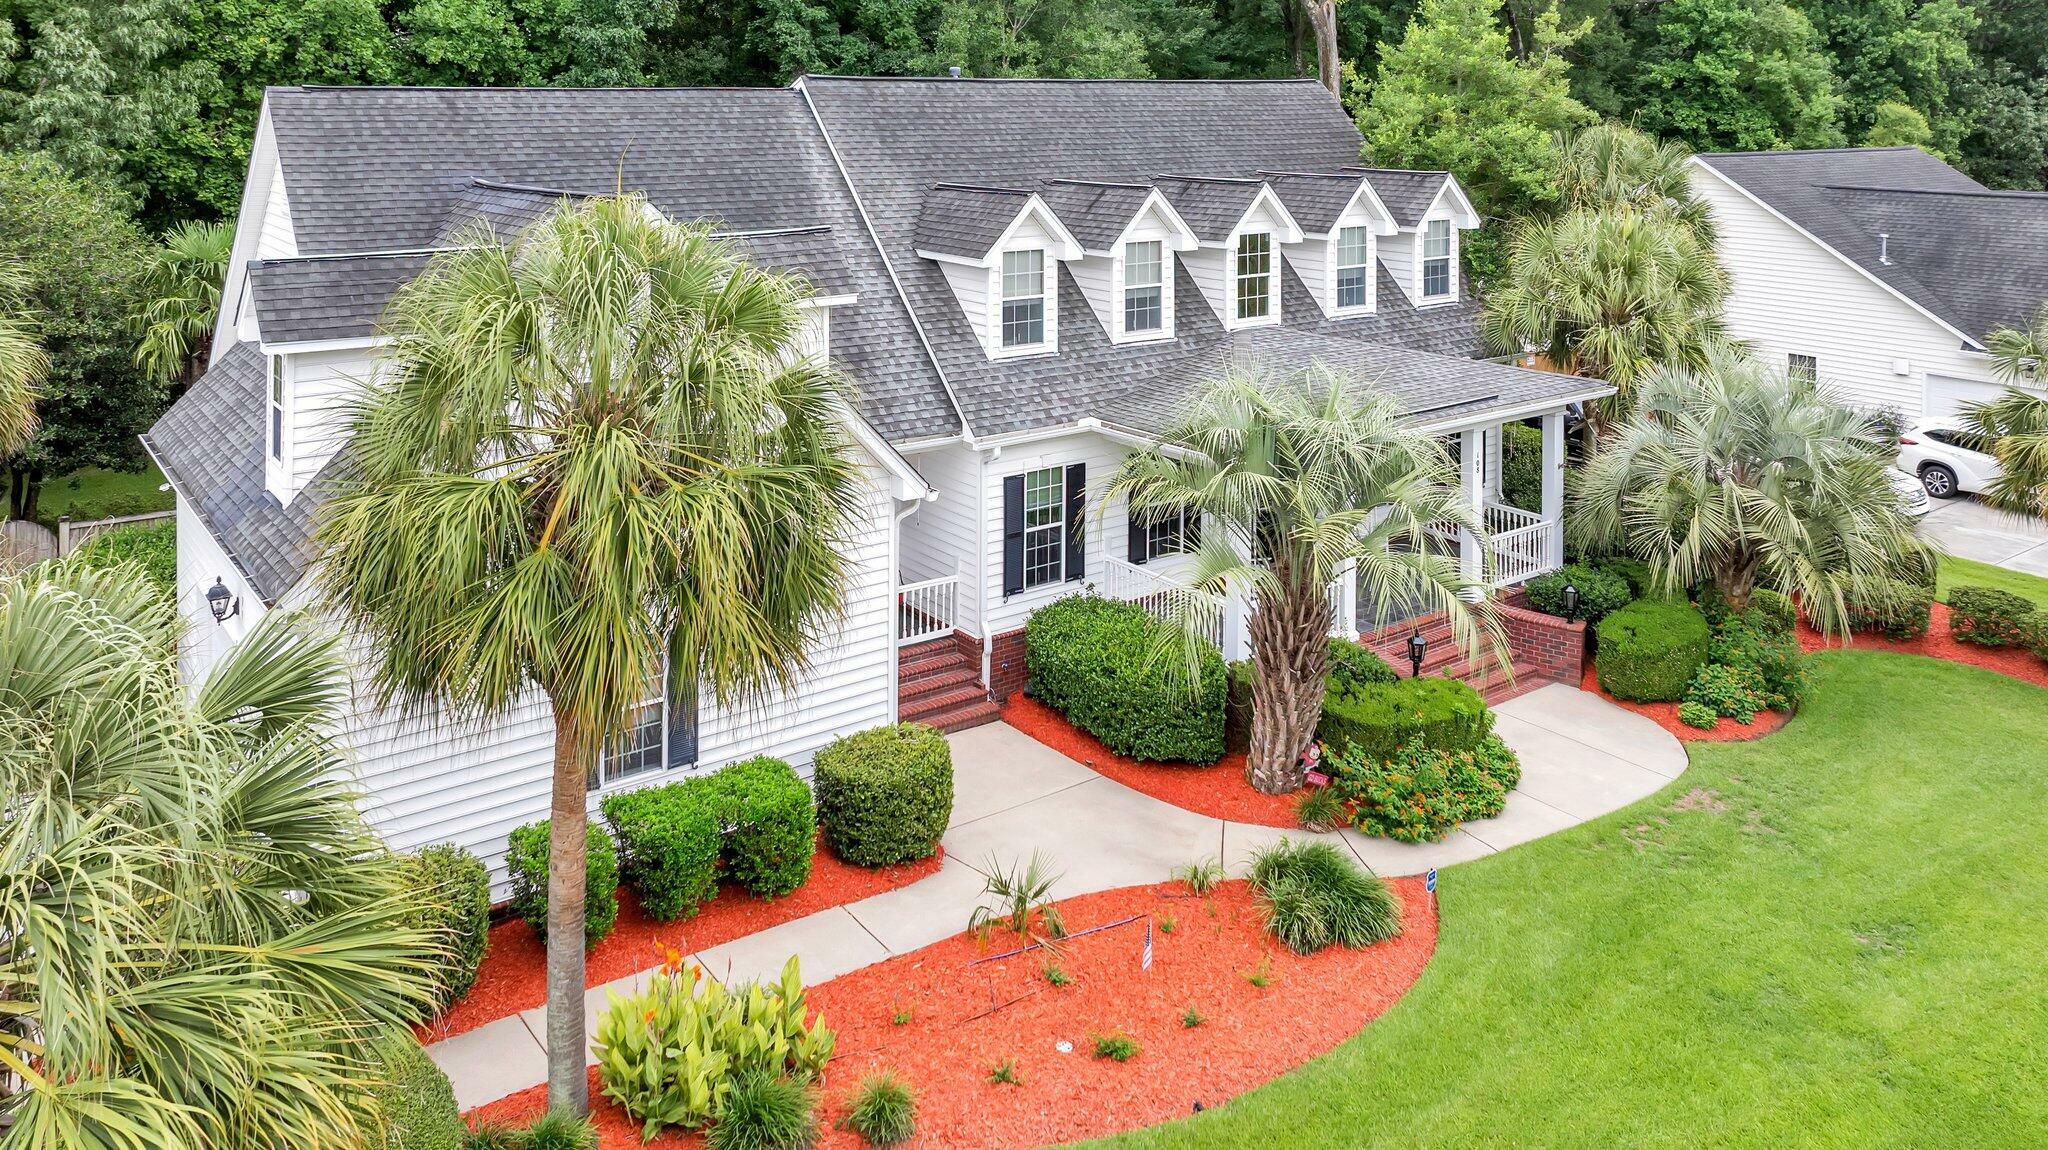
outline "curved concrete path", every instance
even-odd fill
[[[1164,880],[1175,866],[1220,857],[1232,874],[1241,874],[1251,852],[1284,836],[1304,837],[1307,832],[1243,824],[1188,812],[1116,783],[1001,722],[952,735],[956,794],[941,870],[916,884],[820,912],[694,954],[707,971],[726,980],[773,978],[792,953],[798,956],[807,982],[817,983],[938,941],[964,929],[991,864],[1013,868],[1040,850],[1062,875],[1053,892],[1057,898]],[[1498,732],[1522,760],[1523,778],[1497,819],[1465,825],[1437,844],[1401,844],[1345,829],[1322,836],[1341,843],[1376,873],[1395,877],[1477,858],[1597,817],[1655,792],[1683,773],[1688,761],[1680,743],[1655,723],[1571,686],[1549,685],[1498,706]],[[427,1051],[449,1076],[462,1109],[478,1106],[545,1081],[542,1008],[433,1044]],[[645,972],[588,991],[585,1010],[592,1029],[609,991],[637,989]]]

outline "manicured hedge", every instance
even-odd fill
[[[1585,561],[1585,565],[1608,574],[1624,578],[1633,599],[1667,597],[1657,592],[1654,578],[1646,561],[1626,556],[1608,556]]]
[[[1603,618],[1597,629],[1596,671],[1601,687],[1616,698],[1634,701],[1677,701],[1682,697],[1695,674],[1706,661],[1714,633],[1700,612],[1685,604],[1652,600],[1639,600]]]
[[[601,810],[618,842],[621,874],[634,888],[644,914],[658,921],[671,921],[693,915],[699,906],[715,894],[722,837],[718,812],[702,784],[708,780],[689,781],[608,795],[600,803]]]
[[[1859,631],[1881,632],[1888,639],[1901,642],[1920,638],[1929,631],[1935,589],[1904,580],[1889,580],[1872,595],[1849,603],[1848,608],[1852,627]]]
[[[817,814],[811,791],[787,762],[762,755],[729,766],[701,781],[716,803],[720,824],[725,830],[721,854],[727,876],[752,893],[765,897],[778,897],[794,890],[810,877],[817,835]]]
[[[1359,642],[1334,636],[1328,642],[1329,673],[1328,680],[1331,685],[1358,685],[1378,683],[1383,684],[1397,681],[1398,675],[1379,655]]]
[[[512,886],[511,910],[545,938],[548,900],[550,822],[544,820],[516,828],[510,835],[506,862]],[[587,827],[585,915],[586,941],[595,942],[607,936],[616,924],[618,913],[619,860],[612,836],[601,826],[593,822]]]
[[[2048,610],[2037,610],[2022,620],[2020,624],[2023,644],[2035,654],[2048,661]]]
[[[1464,683],[1446,678],[1425,677],[1388,684],[1357,684],[1329,689],[1317,729],[1317,738],[1335,753],[1376,761],[1392,757],[1405,744],[1416,741],[1428,749],[1461,750],[1472,748],[1492,732],[1493,716],[1476,690]]]
[[[1957,641],[1992,647],[2016,646],[2024,642],[2021,622],[2037,610],[2032,602],[2013,593],[1993,588],[1965,585],[1952,588],[1948,598],[1950,629]]]
[[[1557,617],[1596,623],[1610,613],[1628,604],[1635,597],[1626,578],[1619,574],[1587,565],[1568,565],[1554,572],[1528,580],[1525,584],[1530,606],[1536,610]],[[1568,614],[1565,608],[1565,590],[1567,586],[1576,587],[1580,595],[1576,610]]]
[[[436,960],[433,976],[437,985],[432,1009],[436,1014],[464,996],[474,986],[488,942],[490,900],[489,875],[483,863],[471,853],[452,844],[425,847],[407,860],[407,881],[414,894],[406,926],[431,932],[446,952]]]
[[[1142,760],[1213,763],[1224,754],[1227,687],[1223,660],[1212,648],[1201,653],[1195,687],[1188,684],[1186,659],[1178,644],[1162,638],[1164,627],[1135,605],[1089,596],[1072,596],[1040,608],[1026,625],[1026,661],[1033,696],[1065,715],[1075,726],[1099,739],[1115,753]]]
[[[371,1092],[382,1123],[381,1135],[373,1131],[369,1144],[374,1150],[463,1150],[469,1132],[459,1113],[449,1080],[410,1035],[398,1034],[380,1041],[375,1048],[377,1085]]]
[[[933,854],[950,818],[953,800],[953,774],[949,743],[941,732],[923,724],[907,723],[875,728],[836,740],[818,752],[813,763],[817,808],[827,844],[843,859],[856,865],[881,866],[923,859]]]

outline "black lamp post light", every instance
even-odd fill
[[[222,577],[217,577],[216,583],[205,592],[205,599],[210,612],[217,624],[223,623],[229,618],[239,614],[239,598],[226,588]]]
[[[1564,617],[1568,620],[1576,619],[1581,596],[1578,588],[1573,584],[1568,583],[1562,590],[1564,613]]]
[[[1406,644],[1411,667],[1411,677],[1419,677],[1423,662],[1427,653],[1428,641],[1417,627]]]

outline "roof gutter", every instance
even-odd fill
[[[233,568],[238,577],[262,600],[266,608],[274,606],[276,602],[265,597],[259,584],[233,549],[212,525],[196,503],[184,491],[175,474],[158,453],[146,433],[137,437],[152,461],[164,475],[178,501],[192,508],[193,513]]]

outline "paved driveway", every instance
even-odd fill
[[[1921,520],[1920,534],[1924,541],[1947,554],[2048,577],[2048,524],[2038,519],[2010,515],[1992,509],[1969,497],[1933,502],[1933,509]]]

